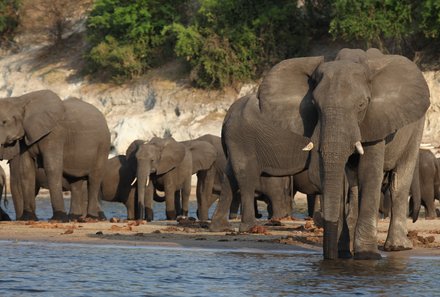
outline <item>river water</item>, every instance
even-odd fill
[[[355,296],[438,296],[440,291],[440,257],[429,256],[399,257],[386,256],[382,261],[323,261],[321,252],[284,250],[270,251],[205,249],[144,246],[135,246],[49,243],[0,241],[0,296],[213,296]],[[112,216],[125,217],[125,207],[112,203],[104,203],[103,207],[108,217]],[[37,199],[37,215],[42,219],[47,219],[51,214],[49,199]],[[158,218],[163,210],[156,209]],[[158,209],[163,207],[156,203]]]

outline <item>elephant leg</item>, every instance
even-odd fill
[[[204,221],[208,220],[208,215],[209,209],[212,204],[215,200],[213,200],[213,192],[215,177],[215,166],[212,166],[209,170],[203,171],[200,178],[198,174],[197,190],[198,210],[199,216],[199,220]],[[200,188],[199,190],[199,179],[200,181]]]
[[[181,191],[182,201],[182,215],[187,217],[189,212],[189,200],[191,192],[191,178],[188,178],[183,187]]]
[[[413,245],[407,236],[407,228],[406,223],[408,207],[408,197],[409,189],[412,178],[412,171],[406,166],[398,166],[392,174],[392,178],[390,190],[391,204],[391,216],[387,239],[385,240],[384,250],[389,251],[396,251],[412,249]]]
[[[377,231],[378,215],[380,200],[380,194],[383,177],[385,146],[384,142],[380,142],[375,144],[364,147],[364,155],[360,158],[358,170],[359,184],[359,193],[360,205],[358,221],[356,226],[354,247],[355,259],[381,259],[377,244]]]
[[[237,219],[238,217],[239,210],[241,206],[241,198],[238,192],[234,192],[233,196],[232,194],[232,199],[229,211],[229,219]]]
[[[237,192],[235,180],[233,177],[228,174],[224,173],[223,180],[222,178],[221,192],[220,197],[212,218],[211,223],[209,227],[210,231],[214,232],[218,232],[232,229],[228,221],[228,216],[233,196],[232,192]],[[226,170],[229,171],[229,169]]]
[[[181,204],[182,195],[181,190],[177,190],[174,194],[174,205],[176,212],[176,216],[178,216],[182,215],[182,202]]]
[[[338,230],[340,230],[339,240],[338,245],[338,257],[345,259],[352,258],[350,240],[350,230],[348,224],[348,210],[349,206],[348,202],[351,188],[348,188],[348,183],[346,183],[344,189],[341,206],[340,213],[342,214],[339,219],[338,224]]]
[[[167,220],[175,220],[177,216],[176,203],[176,191],[175,186],[170,183],[171,182],[166,182],[165,185],[164,189],[166,200],[166,216]],[[180,201],[180,196],[179,199]]]
[[[431,187],[425,192],[424,190],[424,196],[422,197],[423,203],[425,207],[425,219],[429,219],[428,220],[437,218],[436,217],[435,205],[434,192],[434,188],[431,188]]]
[[[308,216],[311,218],[313,218],[315,206],[315,199],[316,195],[307,194],[307,206]]]
[[[287,216],[288,215],[284,190],[283,187],[279,186],[272,186],[274,187],[269,187],[266,191],[269,198],[268,200],[267,198],[268,204],[268,210],[270,204],[271,212],[273,213],[269,213],[270,218],[276,219],[280,219]]]
[[[88,189],[88,196],[87,217],[102,220],[106,220],[106,216],[101,208],[98,197],[103,177],[103,171],[99,168],[104,168],[106,159],[99,158],[95,166],[96,169],[91,172],[88,177],[88,183],[87,181]]]
[[[10,161],[10,186],[17,220],[38,220],[36,213],[35,199],[36,195],[36,180],[35,173],[36,171],[34,162],[27,152],[26,152]]]
[[[146,221],[151,221],[154,219],[153,204],[153,197],[155,193],[155,189],[152,181],[146,186],[145,193],[144,202],[145,208],[144,212],[145,216]],[[136,217],[140,219],[145,219],[141,218],[139,212],[138,213]],[[140,199],[142,198],[137,198]]]
[[[87,201],[87,192],[83,192],[84,180],[78,180],[71,183],[70,182],[71,192],[71,199],[69,215],[69,219],[72,220],[77,220],[82,217],[83,217],[86,212],[86,206],[84,202],[85,201]]]
[[[256,160],[251,160],[243,166],[239,163],[233,168],[240,192],[242,209],[241,216],[241,223],[239,228],[240,232],[247,232],[256,225],[254,206],[255,194],[256,185],[259,180],[259,175],[257,175],[258,170],[254,168],[256,165]]]
[[[134,220],[135,218],[135,195],[136,191],[133,187],[129,192],[128,195],[125,205],[127,212],[127,219],[130,220]]]

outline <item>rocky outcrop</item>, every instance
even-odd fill
[[[63,59],[56,59],[52,62],[39,63],[35,57],[42,54],[39,48],[33,48],[22,52],[5,56],[0,61],[0,97],[16,96],[39,89],[51,89],[64,99],[72,96],[77,97],[94,105],[103,112],[107,119],[112,135],[113,153],[117,154],[124,153],[129,144],[136,139],[143,139],[147,140],[153,136],[171,135],[178,140],[192,139],[206,133],[220,135],[221,125],[224,116],[231,103],[238,98],[256,90],[256,84],[245,85],[239,90],[230,89],[221,91],[209,91],[192,88],[187,81],[169,80],[151,74],[137,80],[133,83],[121,85],[96,83],[92,83],[78,78],[72,65],[75,61]],[[430,89],[432,103],[426,117],[425,132],[423,138],[424,143],[432,144],[434,151],[440,144],[440,72],[429,71],[424,73]]]

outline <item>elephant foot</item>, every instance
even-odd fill
[[[23,212],[22,216],[17,219],[17,220],[22,221],[38,221],[38,219],[35,213],[34,212],[24,211]]]
[[[437,218],[438,217],[434,216],[430,215],[432,216],[427,216],[426,215],[425,220],[433,220]]]
[[[249,223],[247,223],[241,222],[239,228],[239,232],[248,232],[255,226],[256,226],[255,222]]]
[[[5,212],[0,208],[0,221],[11,221],[11,219],[7,213]]]
[[[147,221],[148,222],[152,222],[150,221],[154,220],[154,213],[152,209],[150,208],[145,208],[145,217]]]
[[[176,216],[176,211],[166,211],[166,214],[167,220],[176,220],[177,214]]]
[[[70,221],[77,221],[77,222],[81,220],[82,216],[81,214],[69,214],[68,216]]]
[[[412,241],[407,237],[396,239],[394,239],[389,236],[386,241],[384,245],[384,250],[387,251],[396,251],[411,250],[413,247]]]
[[[67,214],[63,211],[55,211],[53,214],[52,218],[49,220],[52,221],[65,222],[69,222],[69,218]]]
[[[355,260],[378,260],[382,259],[382,258],[381,254],[377,251],[378,252],[370,251],[361,251],[359,252],[355,252],[354,257]]]
[[[103,211],[99,211],[98,214],[99,215],[93,215],[89,214],[85,217],[93,220],[103,221],[106,221],[107,219]]]
[[[182,216],[187,217],[188,217],[188,210],[184,210],[183,212],[182,210]]]
[[[209,226],[209,230],[212,232],[219,232],[232,231],[233,229],[231,225],[230,225],[228,221],[212,221],[210,225]]]

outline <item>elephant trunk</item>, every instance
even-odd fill
[[[146,197],[146,186],[148,185],[150,178],[150,173],[151,169],[146,160],[142,160],[138,159],[137,170],[137,202],[136,206],[137,210],[136,218],[141,219],[147,218],[145,219],[149,220],[153,219],[149,217],[152,213],[152,202],[148,201],[150,197]]]
[[[336,259],[338,256],[338,237],[339,232],[338,228],[338,224],[341,214],[340,212],[343,195],[344,170],[345,162],[342,161],[334,162],[327,160],[328,157],[323,157],[323,193],[322,206],[324,222],[324,237],[323,246],[325,259]]]
[[[355,133],[351,134],[336,128],[344,126],[340,126],[342,117],[338,117],[338,119],[331,119],[327,121],[327,125],[321,125],[321,137],[320,152],[322,163],[321,171],[322,175],[322,206],[324,222],[324,232],[323,247],[325,259],[334,259],[338,258],[338,242],[340,230],[338,230],[339,221],[342,217],[341,208],[344,194],[343,190],[345,171],[345,166],[349,156],[353,152],[355,143],[358,140]]]

